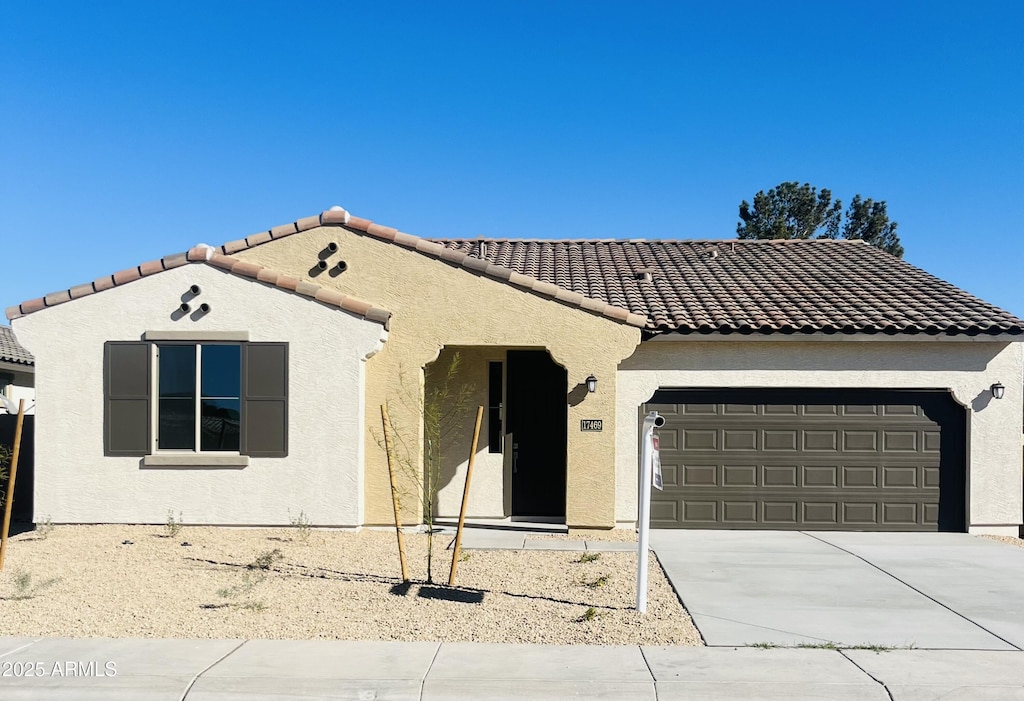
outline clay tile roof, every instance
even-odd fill
[[[34,358],[32,354],[19,344],[15,337],[11,328],[6,326],[0,326],[0,361],[29,366],[34,366]]]
[[[202,262],[333,305],[337,296],[314,285],[233,257],[233,253],[322,226],[339,226],[557,301],[656,333],[803,333],[969,335],[1024,335],[1022,320],[899,259],[856,240],[747,241],[485,239],[424,239],[354,216],[339,206],[315,216],[307,217],[216,247],[199,247],[8,308],[9,320],[186,263]],[[335,306],[385,324],[389,312],[348,297]]]
[[[1024,321],[905,262],[860,241],[832,240],[772,241],[711,241],[438,239],[447,248],[618,307],[647,318],[646,330],[657,333],[850,333],[978,335],[1024,334]]]
[[[224,270],[230,273],[298,294],[326,305],[335,307],[388,327],[391,313],[360,300],[310,283],[297,281],[287,276],[254,263],[241,260],[232,256],[219,253],[224,247],[214,248],[201,243],[185,253],[172,255],[98,280],[93,283],[81,285],[9,308],[5,312],[10,320],[87,295],[97,293],[115,286],[127,284],[142,277],[187,264],[207,264]],[[5,349],[0,335],[0,353]]]

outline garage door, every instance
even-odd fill
[[[789,529],[814,530],[965,531],[965,414],[947,392],[912,392],[851,390],[660,390],[644,410],[657,410],[667,421],[659,431],[664,490],[653,492],[651,512],[652,527],[669,528]]]

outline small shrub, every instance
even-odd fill
[[[599,588],[604,586],[608,581],[609,578],[606,574],[589,581],[583,580],[583,584],[587,587],[593,589]]]
[[[165,523],[165,533],[168,538],[173,538],[179,534],[183,526],[182,520],[183,516],[182,512],[180,510],[176,519],[173,510],[168,509],[166,522]]]
[[[274,563],[280,560],[284,557],[282,552],[278,549],[266,551],[258,555],[254,561],[245,566],[250,570],[268,570],[272,567]]]
[[[575,620],[578,622],[588,622],[593,620],[604,614],[599,613],[594,607],[588,607],[580,617]]]
[[[15,592],[11,598],[15,600],[23,600],[32,598],[44,590],[59,582],[60,578],[53,578],[39,582],[33,583],[33,574],[21,570],[13,572],[12,576]]]
[[[217,590],[217,595],[222,598],[232,600],[227,605],[249,611],[263,612],[268,606],[261,600],[255,599],[237,600],[250,595],[267,577],[263,572],[255,572],[250,569],[243,572],[241,580],[238,584]],[[205,608],[218,608],[208,604]]]
[[[52,517],[48,515],[35,524],[35,533],[38,538],[45,540],[53,531],[55,527],[52,521]]]
[[[587,563],[596,561],[600,559],[602,553],[596,552],[584,552],[576,562],[581,563]]]
[[[469,561],[471,557],[471,553],[465,552],[461,552],[459,560],[460,562],[464,562]]]
[[[298,516],[290,518],[291,526],[295,528],[301,542],[307,543],[311,534],[312,528],[311,522],[304,511],[300,511]]]

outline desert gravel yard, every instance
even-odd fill
[[[57,526],[45,539],[33,532],[16,535],[9,543],[4,571],[0,575],[0,634],[59,637],[246,638],[502,642],[506,643],[702,645],[700,637],[655,559],[651,557],[649,609],[643,617],[634,611],[636,553],[604,552],[583,557],[584,552],[536,551],[464,551],[455,589],[425,586],[426,535],[408,533],[405,540],[413,585],[401,587],[394,532],[377,530],[355,532],[186,527],[171,538],[162,526]],[[452,535],[435,536],[434,581],[447,583]]]

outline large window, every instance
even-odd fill
[[[104,354],[104,455],[144,457],[144,465],[235,465],[243,456],[266,457],[286,457],[288,453],[288,343],[236,341],[232,339],[201,340],[166,338],[171,332],[146,332],[162,336],[151,340],[106,342]]]
[[[158,375],[157,446],[158,450],[176,450],[195,451],[198,444],[198,451],[240,451],[241,394],[241,347],[237,344],[159,344],[157,348]]]

